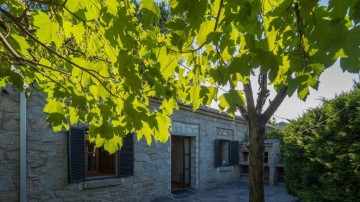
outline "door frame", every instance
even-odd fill
[[[191,186],[191,171],[192,165],[191,160],[192,156],[191,145],[191,137],[185,136],[179,136],[182,138],[183,144],[183,180],[183,187],[186,188],[190,188]],[[186,184],[185,176],[186,177],[185,173],[186,171],[185,165],[186,165],[185,161],[186,156],[185,145],[185,139],[187,139],[189,140],[188,145],[189,152],[188,157],[189,158],[188,160],[189,164],[188,169],[189,172],[188,181],[190,183]]]

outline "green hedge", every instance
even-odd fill
[[[288,191],[292,194],[296,195],[301,201],[360,201],[360,85],[356,84],[354,88],[350,93],[342,94],[334,99],[327,101],[323,101],[322,107],[310,110],[302,117],[285,127],[282,132],[284,136],[284,166]]]

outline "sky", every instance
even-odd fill
[[[338,61],[334,65],[324,71],[320,77],[320,83],[318,91],[311,89],[310,94],[305,102],[300,100],[295,94],[291,97],[286,97],[282,104],[275,113],[275,117],[277,122],[286,121],[278,117],[289,119],[295,119],[302,115],[306,110],[310,108],[314,108],[320,105],[321,103],[320,99],[323,98],[330,99],[334,98],[336,94],[340,94],[342,92],[346,92],[352,89],[353,84],[354,84],[353,80],[359,81],[359,74],[351,74],[347,72],[343,72],[340,67]],[[274,90],[270,93],[274,96]]]
[[[351,90],[354,84],[354,80],[359,82],[359,78],[360,74],[351,74],[348,72],[344,72],[341,70],[339,60],[334,65],[330,67],[323,72],[320,77],[320,82],[319,87],[317,91],[311,88],[310,89],[310,93],[307,97],[306,101],[303,101],[298,98],[296,92],[290,97],[287,96],[283,102],[277,110],[274,115],[276,122],[288,122],[287,119],[296,119],[300,117],[306,110],[311,108],[315,108],[321,105],[321,99],[333,99],[337,95],[343,92],[347,92]],[[257,93],[259,86],[258,87],[257,77],[253,76],[251,79],[252,87],[254,96],[254,100],[256,100]],[[272,89],[270,84],[268,87],[270,91],[270,95],[265,105],[264,109],[268,108],[269,100],[273,100],[276,94],[275,90]],[[218,109],[218,104],[214,101],[210,107]],[[254,71],[255,75],[258,75],[258,69]],[[225,90],[229,89],[225,86]],[[240,115],[239,112],[235,114]],[[242,87],[238,88],[242,90]]]

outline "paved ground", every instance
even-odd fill
[[[248,201],[248,186],[247,182],[241,181],[238,181],[230,183],[224,185],[211,188],[199,191],[196,191],[192,189],[187,190],[182,193],[174,194],[168,198],[160,198],[153,201],[155,202],[172,202],[176,201],[181,202],[196,202],[200,201],[205,202],[240,202],[244,201],[244,202]],[[296,198],[292,196],[287,194],[284,185],[269,186],[267,184],[265,187],[265,202],[291,202],[296,201]]]

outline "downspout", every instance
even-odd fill
[[[24,91],[20,92],[20,202],[26,202],[26,99]]]

